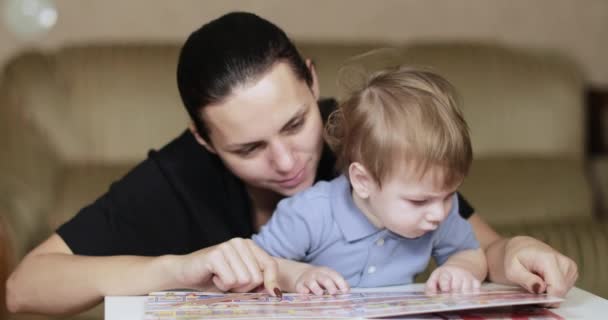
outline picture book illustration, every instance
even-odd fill
[[[468,319],[461,316],[473,315],[479,309],[525,305],[532,305],[562,302],[561,298],[550,297],[544,294],[531,294],[519,288],[483,288],[473,293],[449,293],[427,294],[423,291],[391,292],[355,292],[351,293],[319,296],[304,294],[284,294],[282,300],[265,293],[242,293],[224,294],[184,291],[156,292],[149,295],[146,300],[144,320],[245,319],[326,319],[379,318],[394,317],[390,319]],[[562,319],[544,308],[530,309],[537,313],[534,319]],[[495,315],[501,317],[493,319],[510,319],[505,314],[513,311],[499,311],[485,312],[489,318],[478,315],[470,319],[490,319]],[[468,313],[447,313],[461,310],[473,310]],[[403,317],[410,315],[422,315],[411,317]],[[526,319],[522,316],[516,319]]]

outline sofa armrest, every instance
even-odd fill
[[[6,305],[6,281],[13,267],[14,259],[12,252],[11,238],[8,232],[8,226],[4,218],[5,212],[2,211],[0,205],[0,276],[0,319],[5,319],[8,313]]]
[[[0,204],[4,211],[5,223],[13,236],[12,243],[14,256],[18,259],[51,233],[45,216],[54,197],[55,181],[60,169],[60,161],[46,134],[37,123],[31,112],[34,103],[44,102],[44,108],[54,108],[56,103],[52,96],[44,94],[44,85],[52,86],[52,71],[47,60],[33,56],[26,56],[9,62],[3,72],[0,87],[0,144],[4,150],[0,160]]]

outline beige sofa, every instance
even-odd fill
[[[175,72],[178,50],[176,45],[99,45],[84,47],[69,47],[50,53],[24,53],[11,60],[5,67],[0,80],[0,142],[4,150],[0,163],[0,207],[8,232],[9,242],[2,242],[17,260],[51,233],[59,225],[106,190],[110,182],[118,178],[144,157],[148,149],[160,147],[186,128],[188,119],[181,106],[175,82]],[[607,225],[594,221],[590,186],[586,177],[583,146],[583,79],[576,65],[565,59],[546,52],[504,48],[495,44],[423,44],[408,44],[398,55],[390,54],[392,60],[431,67],[443,74],[454,83],[463,98],[465,114],[471,128],[475,158],[471,174],[461,189],[485,219],[506,234],[530,234],[545,240],[578,262],[581,276],[577,285],[608,298]],[[372,45],[351,46],[318,44],[300,44],[302,51],[316,62],[323,96],[337,96],[336,74],[343,61],[349,57],[376,47]],[[376,56],[361,61],[375,65],[384,64]]]

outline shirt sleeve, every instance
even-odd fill
[[[179,200],[175,197],[175,193],[152,161],[146,160],[131,171],[124,177],[112,184],[108,191],[93,203],[85,207],[70,220],[58,228],[57,233],[66,243],[74,254],[96,256],[119,255],[136,255],[153,256],[170,253],[177,254],[183,254],[189,252],[188,242],[191,235],[188,231],[190,222],[187,218],[186,211]]]
[[[307,255],[319,241],[319,230],[324,224],[319,214],[319,210],[315,210],[314,200],[306,199],[298,195],[280,201],[274,213],[270,219],[260,230],[260,232],[252,237],[253,241],[271,255],[277,257],[293,260],[300,261],[304,260]]]
[[[459,214],[459,203],[458,196],[454,195],[452,202],[452,208],[449,213],[447,218],[441,224],[437,230],[433,238],[433,255],[436,259],[438,264],[442,265],[450,256],[459,251],[479,248],[479,244],[476,238],[469,222]]]

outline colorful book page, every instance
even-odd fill
[[[358,292],[343,294],[316,296],[305,294],[285,294],[281,300],[264,293],[218,294],[199,292],[159,292],[150,294],[145,304],[145,320],[243,319],[329,319],[376,318],[435,313],[444,313],[450,311],[489,308],[506,306],[553,303],[561,302],[562,299],[548,296],[544,294],[532,294],[518,288],[483,288],[473,293],[451,293],[427,294],[423,291],[393,292]]]

